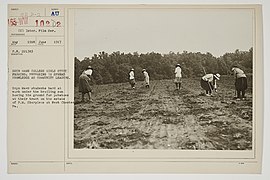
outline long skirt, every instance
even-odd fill
[[[214,88],[212,84],[213,83],[207,82],[209,81],[204,81],[202,78],[200,83],[202,88],[207,91],[212,92],[213,88]]]
[[[135,85],[135,79],[130,79],[130,81],[129,82],[132,87]]]
[[[86,75],[82,74],[79,78],[79,92],[85,93],[92,92],[92,89],[90,85],[90,78]]]
[[[181,77],[175,77],[174,82],[175,83],[181,83]]]
[[[235,82],[235,87],[237,91],[243,91],[247,89],[247,78],[245,77],[240,77],[242,78],[237,78]]]

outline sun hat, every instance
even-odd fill
[[[87,75],[91,76],[93,71],[92,72],[92,68],[91,68],[89,69],[88,69],[84,71],[86,75]]]
[[[222,76],[218,73],[214,74],[214,77],[218,80],[220,80],[220,76]]]
[[[91,69],[93,68],[91,66],[87,66],[86,70]]]

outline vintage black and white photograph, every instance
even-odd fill
[[[218,8],[126,8],[94,9],[76,9],[74,15],[74,141],[74,149],[160,149],[183,150],[253,150],[253,137],[254,122],[253,117],[253,85],[254,15],[252,9],[244,8]]]

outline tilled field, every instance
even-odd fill
[[[234,95],[233,77],[223,77],[218,83],[219,87],[218,92],[212,97],[207,97],[203,95],[199,79],[183,79],[181,90],[177,91],[172,80],[151,81],[150,89],[145,88],[142,82],[137,82],[135,91],[131,89],[128,83],[121,84],[99,85],[94,86],[93,98],[94,102],[88,103],[80,103],[81,95],[75,87],[74,118],[74,149],[84,148],[97,149],[178,149],[201,150],[247,150],[252,149],[252,89],[248,88],[246,100],[237,101],[233,99]],[[249,80],[249,88],[252,84]]]

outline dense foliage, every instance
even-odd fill
[[[247,73],[252,73],[252,64],[253,50],[251,47],[249,51],[239,51],[238,49],[232,53],[226,53],[222,56],[218,57],[214,57],[210,52],[205,54],[198,52],[197,53],[184,51],[180,53],[169,52],[171,53],[162,55],[162,54],[153,52],[145,54],[140,54],[136,52],[127,54],[119,52],[114,52],[110,54],[103,52],[96,54],[91,58],[87,57],[80,61],[76,56],[74,60],[75,62],[75,85],[78,85],[78,79],[82,71],[89,65],[93,67],[93,83],[101,84],[127,82],[129,70],[134,67],[135,71],[135,76],[136,80],[143,80],[143,75],[141,70],[145,68],[149,73],[151,80],[170,79],[174,78],[174,68],[177,63],[181,64],[182,72],[183,77],[191,77],[202,76],[206,73],[219,73],[223,75],[232,73],[230,70],[233,65],[236,65],[243,69]]]

